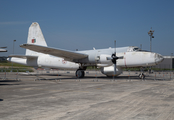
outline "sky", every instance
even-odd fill
[[[152,51],[164,55],[171,55],[174,51],[174,0],[0,0],[0,47],[8,46],[7,47],[8,52],[4,53],[0,53],[0,56],[7,56],[13,53],[13,40],[17,40],[14,43],[14,54],[25,54],[25,49],[18,46],[27,42],[28,30],[32,22],[38,22],[41,28],[46,41],[48,46],[58,48],[75,51],[76,49],[81,50],[89,50],[94,48],[98,49],[114,47],[114,40],[116,40],[116,46],[119,47],[132,46],[136,46],[140,47],[142,44],[142,49],[146,50],[150,50],[150,38],[147,32],[152,28],[154,31],[154,37],[152,40]]]

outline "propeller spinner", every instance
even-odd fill
[[[117,63],[117,59],[123,59],[123,56],[119,57],[116,56],[116,39],[114,42],[114,52],[111,56],[111,58],[106,58],[109,60],[111,60],[114,65],[114,77],[116,74],[116,70],[117,66],[116,65]]]

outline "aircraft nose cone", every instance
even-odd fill
[[[156,64],[158,64],[164,60],[164,57],[161,55],[156,53],[155,56],[155,60]]]

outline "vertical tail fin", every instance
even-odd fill
[[[40,45],[43,46],[47,46],[47,44],[45,40],[40,27],[38,23],[37,22],[33,22],[29,28],[28,36],[27,43],[30,44]],[[35,52],[31,50],[26,49],[26,55],[38,55],[43,53],[41,53]]]

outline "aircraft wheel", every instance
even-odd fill
[[[76,77],[79,78],[83,78],[85,74],[84,70],[78,69],[76,72]]]

